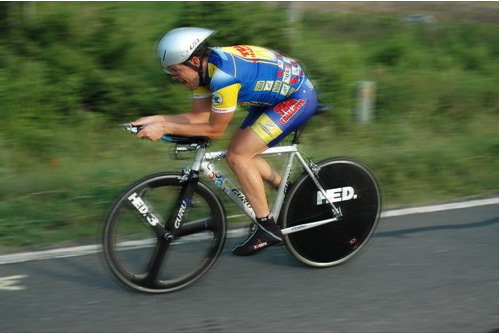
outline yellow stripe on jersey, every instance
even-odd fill
[[[193,91],[193,97],[196,99],[211,97],[212,93],[211,92],[208,88],[200,86],[201,87],[199,87]]]
[[[212,78],[215,72],[218,68],[214,65],[210,63],[208,63],[208,74],[210,78]]]
[[[274,52],[264,48],[256,46],[244,45],[235,45],[237,46],[223,47],[219,48],[223,51],[245,59],[255,59],[275,61],[276,57]]]
[[[241,89],[241,84],[237,83],[220,89],[212,93],[212,111],[218,113],[227,113],[235,111],[237,104],[239,90]]]
[[[251,127],[254,132],[267,144],[278,137],[283,131],[279,127],[279,126],[274,123],[270,117],[263,113],[255,122]]]

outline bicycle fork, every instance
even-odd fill
[[[154,287],[157,283],[159,272],[162,266],[167,251],[173,241],[184,234],[189,234],[206,229],[209,224],[209,221],[198,221],[185,224],[183,222],[186,211],[192,206],[192,201],[199,179],[198,177],[199,171],[185,169],[179,180],[183,185],[177,199],[173,210],[170,215],[164,223],[159,219],[152,224],[148,219],[148,224],[152,227],[156,234],[157,241],[149,259],[149,261],[144,274],[132,278],[132,281],[140,282],[146,286]]]
[[[201,162],[203,159],[206,151],[206,147],[198,147],[194,161],[191,169],[185,168],[182,171],[180,181],[183,185],[175,204],[174,208],[166,222],[165,228],[164,239],[169,242],[171,242],[183,234],[189,234],[206,229],[209,223],[205,218],[200,221],[191,222],[189,225],[183,224],[185,212],[192,206],[192,200],[199,181],[199,172],[201,168]]]
[[[184,184],[177,199],[173,210],[167,220],[165,226],[165,231],[163,236],[166,241],[171,242],[181,235],[184,215],[187,209],[192,206],[192,199],[199,180],[199,171],[184,169],[180,180],[184,182]]]

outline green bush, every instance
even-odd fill
[[[213,46],[224,46],[242,44],[250,44],[264,46],[286,53],[290,52],[290,44],[291,44],[289,32],[290,26],[284,11],[277,8],[270,8],[265,3],[249,2],[238,2],[237,4],[232,2],[185,2],[179,16],[174,25],[175,27],[190,26],[197,26],[201,25],[206,28],[216,30],[217,34],[210,38],[209,44]]]
[[[499,143],[496,136],[499,131],[499,62],[499,27],[459,23],[407,24],[397,19],[358,15],[339,16],[303,13],[303,22],[290,26],[282,6],[256,2],[149,2],[139,3],[63,2],[34,2],[34,15],[27,15],[23,8],[28,3],[0,3],[0,106],[2,121],[0,136],[0,187],[7,190],[0,195],[0,251],[8,247],[42,244],[78,238],[93,238],[99,230],[99,224],[107,208],[125,185],[147,174],[164,170],[178,170],[182,163],[170,159],[170,146],[135,140],[119,128],[119,124],[147,114],[184,112],[190,107],[189,94],[184,87],[172,84],[159,68],[155,53],[157,43],[163,34],[175,26],[201,25],[218,31],[209,41],[211,45],[252,44],[271,47],[299,60],[318,89],[322,102],[333,106],[332,111],[313,118],[303,135],[303,149],[317,160],[334,155],[353,156],[367,163],[379,177],[383,187],[386,207],[441,201],[464,196],[495,194],[499,186]],[[376,85],[375,121],[360,125],[353,119],[357,81],[374,81]],[[246,114],[242,111],[236,113],[231,130],[224,138],[213,143],[215,149],[225,148],[234,129]]]

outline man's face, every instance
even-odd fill
[[[168,67],[167,72],[171,75],[172,79],[181,83],[191,90],[196,90],[199,86],[199,77],[197,71],[190,67],[183,64],[173,65]]]

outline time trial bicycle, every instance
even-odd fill
[[[239,207],[252,223],[256,223],[254,212],[243,193],[215,167],[216,162],[226,157],[226,151],[208,151],[210,139],[205,137],[180,137],[165,135],[163,141],[175,143],[174,156],[191,151],[194,155],[193,163],[179,173],[167,172],[150,175],[130,185],[111,208],[104,223],[103,236],[103,247],[104,259],[113,275],[122,283],[135,290],[150,293],[166,293],[185,288],[199,279],[212,267],[222,251],[227,235],[227,217],[224,205],[218,194],[223,193]],[[348,158],[331,158],[315,163],[307,156],[297,150],[303,126],[291,134],[292,140],[290,144],[271,148],[263,152],[261,156],[281,156],[285,158],[281,183],[274,198],[272,212],[284,236],[283,241],[292,256],[308,266],[321,268],[335,266],[349,260],[363,249],[373,234],[379,219],[381,208],[381,193],[375,176],[365,165]],[[291,181],[294,165],[299,165],[304,171]],[[126,124],[125,129],[136,134],[141,128]],[[214,183],[214,188],[199,177],[203,175]]]

